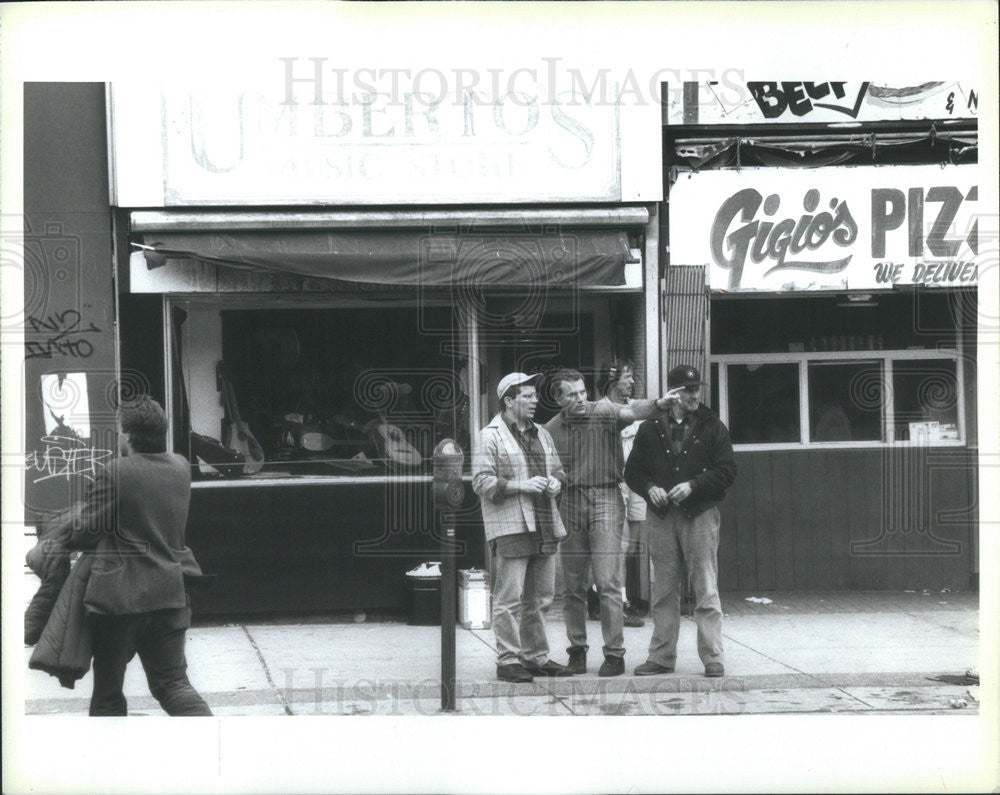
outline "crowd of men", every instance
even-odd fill
[[[560,677],[587,672],[587,594],[592,582],[597,590],[603,644],[598,676],[616,676],[625,673],[624,625],[627,618],[623,596],[626,552],[638,544],[643,523],[653,568],[650,608],[654,627],[646,661],[634,669],[636,675],[666,674],[674,671],[679,631],[682,582],[685,572],[693,585],[699,654],[707,677],[725,674],[721,629],[722,611],[716,582],[720,516],[717,506],[737,474],[728,429],[701,400],[701,373],[687,364],[669,370],[667,394],[652,400],[631,399],[634,371],[629,362],[614,362],[602,373],[602,399],[590,401],[582,373],[563,368],[550,377],[560,411],[543,426],[534,422],[540,375],[515,372],[504,376],[496,386],[501,410],[482,431],[473,457],[473,488],[479,496],[493,564],[493,626],[496,639],[498,680],[529,683],[536,676]],[[555,597],[556,553],[561,563],[564,585],[562,608],[568,644],[566,665],[551,660],[544,619]]]
[[[516,372],[504,376],[496,387],[501,410],[480,433],[473,460],[473,488],[480,497],[485,530],[492,556],[492,623],[496,638],[498,679],[526,683],[536,676],[561,677],[587,672],[587,595],[592,583],[597,589],[603,646],[599,677],[624,674],[624,555],[639,542],[643,524],[654,573],[650,604],[654,627],[646,661],[634,669],[637,676],[673,672],[680,621],[681,582],[685,571],[694,588],[699,653],[707,677],[724,676],[720,602],[717,588],[718,504],[737,475],[728,430],[700,400],[702,381],[697,369],[682,364],[668,372],[668,393],[654,400],[631,399],[634,373],[629,362],[615,362],[603,371],[601,400],[589,400],[582,373],[562,368],[551,377],[560,411],[544,426],[534,422],[540,376]],[[94,681],[90,715],[126,715],[123,678],[129,661],[138,654],[153,695],[170,715],[212,715],[187,678],[184,645],[191,614],[186,586],[203,575],[184,539],[190,494],[190,467],[183,457],[166,451],[167,419],[159,403],[145,396],[119,408],[122,454],[92,482],[85,500],[52,526],[31,555],[44,584],[29,610],[26,630],[38,644],[30,664],[72,682],[81,677],[93,661]],[[568,664],[551,660],[545,618],[554,598],[557,553],[565,583],[562,606],[568,644]],[[70,573],[67,558],[70,549],[86,549],[85,556]],[[45,588],[46,578],[76,581],[73,588]],[[63,596],[64,591],[81,602],[77,610]],[[76,626],[86,612],[88,633]],[[73,638],[89,641],[74,651]],[[35,601],[46,601],[40,615]]]

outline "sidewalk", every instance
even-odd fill
[[[964,673],[978,670],[979,624],[978,595],[974,593],[826,592],[822,593],[723,594],[727,677],[706,680],[695,650],[695,624],[688,618],[682,624],[676,673],[664,676],[633,677],[631,671],[644,660],[653,625],[625,629],[627,675],[603,680],[595,674],[602,659],[599,622],[587,622],[592,643],[586,675],[516,685],[496,681],[492,631],[456,629],[458,714],[491,715],[615,715],[819,713],[971,714],[978,710],[978,684],[969,684]],[[218,716],[301,715],[431,715],[440,714],[440,627],[411,627],[400,621],[353,623],[257,623],[196,626],[188,632],[187,653],[190,679]],[[42,672],[26,672],[26,714],[86,714],[91,687],[90,673],[70,691]],[[149,693],[138,659],[128,668],[125,685],[131,715],[163,715]],[[549,618],[548,633],[554,660],[565,662],[565,635],[557,603]],[[767,597],[771,604],[745,601],[748,596]],[[25,668],[32,650],[24,649]]]

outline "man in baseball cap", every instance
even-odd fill
[[[532,422],[538,401],[535,382],[539,376],[515,372],[505,375],[496,387],[501,410],[481,432],[473,457],[473,488],[480,498],[486,537],[491,549],[493,564],[493,592],[492,622],[497,648],[497,679],[513,682],[531,682],[534,676],[561,677],[572,675],[568,668],[550,659],[544,619],[553,600],[555,581],[555,553],[566,532],[555,503],[565,477],[553,440],[544,428]]]
[[[707,677],[719,677],[725,674],[722,643],[722,614],[717,581],[717,554],[719,539],[720,514],[717,506],[736,477],[736,465],[728,429],[708,407],[699,402],[703,381],[697,368],[687,364],[674,367],[668,372],[668,387],[681,389],[678,401],[672,403],[665,417],[648,420],[640,426],[625,471],[626,482],[633,491],[644,496],[650,509],[647,519],[650,553],[655,577],[650,598],[654,627],[647,660],[635,669],[636,676],[664,674],[674,672],[680,623],[680,588],[685,567],[694,589],[696,602],[697,647]]]
[[[528,375],[521,372],[513,372],[502,377],[497,386],[497,395],[501,402],[501,410],[503,407],[503,398],[506,392],[513,387],[533,383],[539,378],[541,374]]]

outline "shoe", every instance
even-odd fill
[[[586,652],[581,649],[574,649],[569,651],[569,656],[567,668],[571,674],[586,674]]]
[[[632,615],[641,618],[645,618],[648,612],[647,608],[642,600],[626,600],[623,605],[626,615]]]
[[[632,627],[634,628],[643,627],[645,623],[643,619],[633,614],[626,613],[624,613],[623,623],[625,627]]]
[[[573,671],[567,666],[562,665],[552,660],[548,660],[542,665],[527,662],[523,662],[522,666],[526,671],[534,676],[555,677],[567,677],[573,675]]]
[[[724,665],[719,662],[710,662],[705,664],[705,676],[715,678],[724,676],[725,672]]]
[[[512,663],[514,664],[497,665],[497,676],[498,680],[516,683],[528,683],[533,681],[533,675],[519,663]]]
[[[661,665],[651,660],[647,660],[635,668],[634,673],[635,676],[647,676],[674,673],[674,667]]]
[[[617,676],[623,674],[625,670],[624,661],[624,657],[612,656],[605,656],[605,660],[599,668],[598,673],[598,677],[606,677]]]
[[[587,591],[587,599],[588,619],[594,621],[600,620],[600,601],[598,592],[592,588]]]

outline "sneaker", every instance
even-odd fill
[[[724,676],[725,672],[724,665],[719,662],[710,662],[705,664],[705,676],[715,678]]]
[[[562,665],[552,660],[549,660],[540,665],[523,661],[522,666],[526,671],[534,676],[555,677],[565,677],[572,676],[574,672],[567,666]]]
[[[632,627],[634,628],[643,627],[645,623],[643,619],[636,615],[626,612],[624,614],[623,623],[625,627]]]
[[[573,674],[586,674],[586,652],[581,649],[573,649],[569,651],[569,656],[567,668]]]
[[[503,681],[518,683],[527,683],[533,681],[533,676],[520,663],[512,663],[514,664],[497,665],[497,679]]]
[[[623,674],[625,670],[624,661],[623,657],[607,655],[598,672],[598,677],[606,677],[617,676]]]
[[[651,660],[648,660],[635,668],[634,675],[639,676],[647,676],[674,673],[674,667],[661,665]]]

